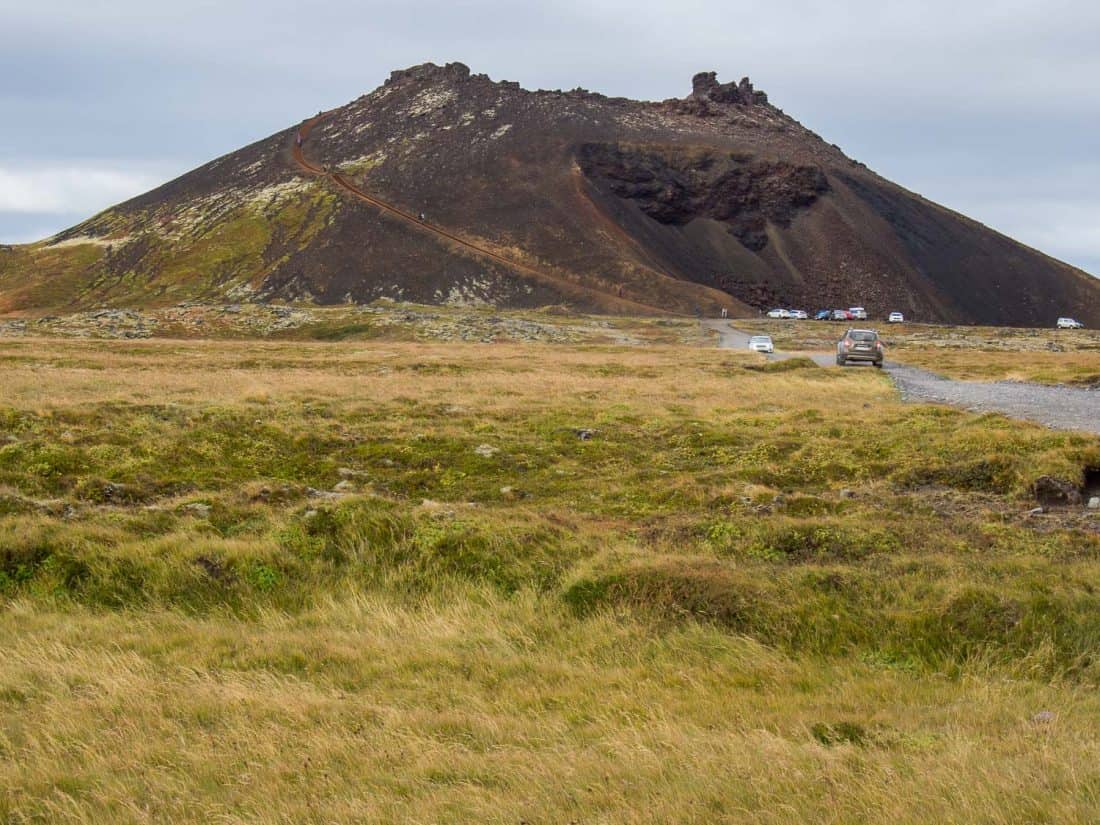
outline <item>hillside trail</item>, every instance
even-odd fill
[[[568,279],[511,259],[484,246],[466,239],[363,190],[342,174],[310,161],[304,151],[309,136],[315,126],[333,114],[331,109],[305,121],[297,132],[291,148],[293,160],[307,173],[326,178],[356,199],[367,203],[427,233],[444,239],[478,255],[504,265],[562,293],[577,300],[594,302],[607,310],[623,314],[666,315],[676,314],[667,309],[647,304],[572,282]]]
[[[972,412],[992,412],[1041,424],[1054,429],[1074,430],[1100,434],[1100,392],[1092,390],[1021,382],[980,382],[956,380],[922,369],[886,360],[883,370],[889,374],[904,401],[936,403],[959,407]],[[704,320],[703,327],[719,335],[718,348],[747,350],[750,334],[738,329],[727,320]],[[835,352],[777,352],[769,356],[769,360],[783,360],[794,357],[809,357],[822,367],[836,367]]]

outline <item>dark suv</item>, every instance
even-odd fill
[[[884,352],[884,347],[876,331],[864,329],[849,329],[838,343],[836,360],[839,366],[843,366],[850,362],[857,362],[861,361],[873,363],[875,367],[881,368],[883,364]]]

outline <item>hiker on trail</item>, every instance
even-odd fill
[[[419,221],[423,223],[424,222],[426,221],[426,216],[424,212],[419,212],[418,217]]]
[[[721,311],[721,318],[725,320],[728,316],[728,309],[724,307],[723,307]]]

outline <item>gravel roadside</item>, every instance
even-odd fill
[[[1051,428],[1083,431],[1100,434],[1100,391],[1017,382],[977,382],[953,380],[919,368],[888,362],[883,367],[892,377],[904,400],[916,402],[948,404],[976,412],[993,412],[1042,424]],[[703,326],[719,334],[719,348],[747,349],[749,335],[733,327],[727,321],[705,321]],[[831,353],[808,353],[777,353],[770,357],[779,360],[797,355],[810,357],[821,366],[835,366],[835,356]]]
[[[917,368],[887,362],[886,367],[905,400],[948,404],[979,412],[996,412],[1012,417],[1033,421],[1057,429],[1085,431],[1100,434],[1100,392],[1080,388],[1049,386],[1020,382],[975,382],[954,380]]]

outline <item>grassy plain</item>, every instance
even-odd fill
[[[0,821],[439,822],[1094,822],[1100,814],[1100,523],[1082,511],[1027,516],[1029,483],[1044,472],[1080,481],[1085,468],[1100,466],[1100,440],[985,415],[899,403],[886,376],[867,370],[753,370],[755,356],[681,346],[467,344],[394,341],[91,341],[23,338],[0,341]]]

